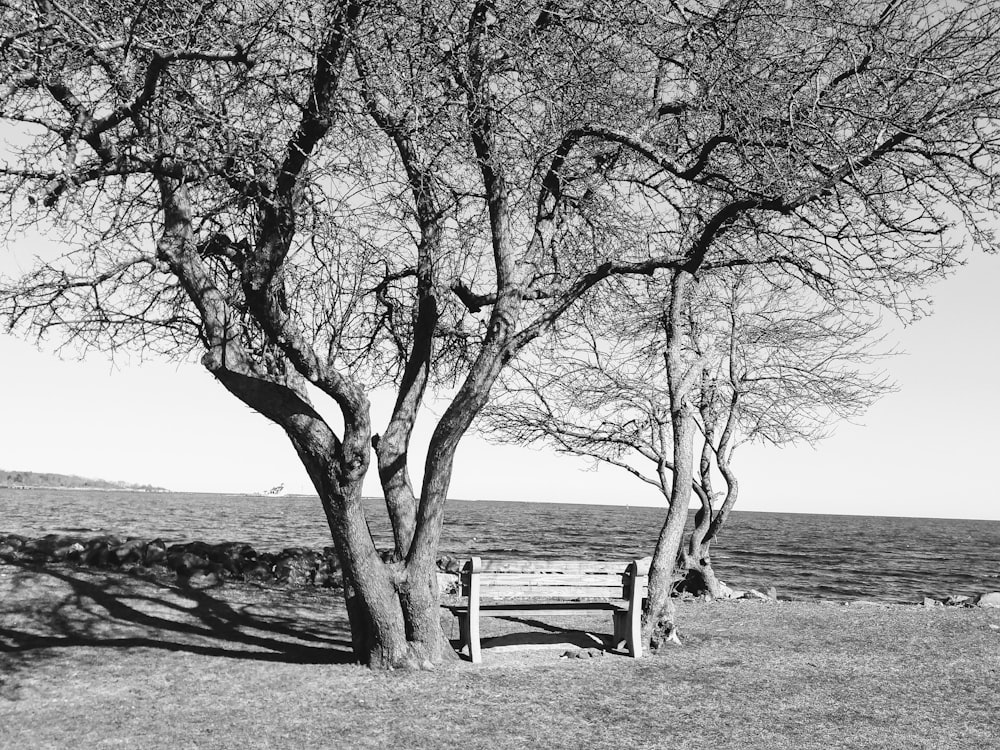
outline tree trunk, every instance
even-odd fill
[[[677,578],[682,581],[680,590],[697,595],[707,594],[711,598],[721,598],[723,591],[721,584],[713,569],[710,555],[711,537],[708,536],[714,522],[711,503],[712,487],[710,473],[711,445],[706,441],[702,454],[700,499],[702,504],[695,517],[695,523],[684,549],[679,552],[677,563]]]
[[[339,497],[335,495],[321,498],[341,565],[343,578],[345,602],[351,629],[353,651],[359,661],[375,668],[392,668],[416,666],[407,640],[405,623],[392,568],[383,563],[371,539],[361,505],[360,486]]]
[[[682,553],[678,566],[685,575],[685,589],[695,594],[706,593],[712,598],[722,598],[724,594],[722,582],[718,579],[711,561],[710,548],[723,527],[738,496],[738,486],[735,478],[728,471],[727,482],[729,486],[724,503],[704,530],[699,531],[698,523],[692,534],[687,550]]]
[[[680,590],[696,595],[706,595],[712,599],[723,598],[724,591],[712,565],[710,553],[710,542],[702,542],[691,546],[681,553],[678,563],[678,577],[683,579]]]
[[[688,413],[674,418],[674,479],[667,516],[657,541],[651,563],[648,586],[649,590],[647,604],[643,617],[642,636],[644,645],[652,648],[675,628],[675,608],[671,599],[672,588],[677,579],[675,572],[675,565],[682,542],[687,519],[690,499],[690,469],[693,465],[693,444],[695,428],[693,417]],[[686,465],[688,481],[680,479]]]
[[[441,629],[437,590],[436,567],[418,571],[406,571],[401,563],[385,563],[379,554],[372,539],[364,512],[360,480],[346,487],[333,486],[331,493],[325,485],[321,498],[342,569],[345,601],[351,628],[353,649],[360,662],[379,669],[416,668],[426,669],[455,655]]]
[[[675,565],[679,553],[688,516],[694,472],[694,442],[696,427],[688,392],[691,385],[691,368],[685,357],[685,310],[688,304],[694,279],[690,272],[682,269],[674,273],[671,285],[671,296],[667,320],[667,350],[665,356],[670,396],[673,449],[672,478],[668,512],[654,551],[649,577],[649,595],[643,616],[642,635],[644,645],[654,649],[675,631],[675,608],[670,598],[675,579]]]
[[[711,598],[721,598],[723,593],[722,585],[713,569],[710,554],[711,541],[714,537],[711,530],[716,527],[716,520],[722,515],[721,511],[713,516],[712,500],[715,496],[711,472],[713,459],[720,460],[714,443],[717,426],[711,402],[713,395],[710,391],[706,393],[706,378],[703,373],[702,386],[701,410],[704,439],[699,468],[700,486],[695,488],[701,501],[701,506],[696,514],[694,525],[684,549],[680,551],[677,563],[677,577],[682,581],[678,590],[697,595],[707,595]],[[727,435],[732,433],[728,427],[723,441],[728,445]],[[724,503],[724,508],[731,507],[730,494],[727,498],[728,507]]]

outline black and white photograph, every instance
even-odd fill
[[[206,748],[816,750],[990,750],[1000,738],[1000,0],[0,0],[0,749]]]

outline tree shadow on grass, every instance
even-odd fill
[[[183,583],[156,582],[121,572],[110,573],[72,568],[7,564],[5,578],[0,580],[0,688],[12,675],[39,659],[50,658],[68,649],[91,648],[122,649],[147,648],[235,659],[304,664],[333,664],[353,662],[348,624],[334,592],[324,595],[310,592],[217,585],[200,589]]]

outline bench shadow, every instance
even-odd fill
[[[556,626],[533,618],[509,616],[502,616],[489,619],[514,623],[532,628],[532,630],[512,632],[493,636],[482,636],[480,641],[483,651],[527,650],[536,649],[597,649],[611,653],[615,652],[612,633],[598,633]],[[455,641],[457,649],[463,646],[460,641]]]
[[[224,584],[199,589],[181,582],[152,581],[122,572],[109,573],[8,563],[7,594],[0,602],[0,677],[20,670],[35,660],[54,656],[68,649],[85,648],[127,649],[147,648],[233,659],[302,664],[339,664],[353,662],[349,630],[341,607],[333,606],[333,597],[315,596],[310,600],[280,592],[273,599],[288,606],[268,601],[266,593],[249,602],[224,592]]]

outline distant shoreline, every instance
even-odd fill
[[[46,472],[22,470],[8,470],[0,469],[0,489],[25,490],[51,490],[92,491],[90,490],[167,493],[169,489],[148,484],[141,484],[53,472]]]
[[[175,490],[167,488],[111,485],[106,487],[93,486],[37,485],[12,484],[0,480],[0,490],[46,490],[140,492],[150,494],[195,495],[206,496],[256,498],[283,500],[308,498],[318,501],[316,493],[300,492],[288,492],[276,495],[253,491],[231,491]],[[874,521],[890,519],[925,521],[1000,523],[1000,517],[938,516],[865,515],[853,513],[833,513],[816,511],[802,507],[795,510],[764,510],[757,508],[737,508],[733,511],[740,516],[750,515],[769,516],[806,516],[831,519],[839,518],[852,519],[866,518]],[[588,501],[493,498],[450,497],[448,502],[477,503],[496,503],[534,506],[539,505],[569,506],[590,508],[658,510],[664,507],[660,505],[641,502],[621,503]],[[381,503],[382,497],[375,495],[364,495],[363,500]],[[698,510],[695,506],[688,509],[692,515]]]
[[[27,484],[16,485],[1,483],[0,489],[21,490],[44,490],[77,491],[99,491],[122,492],[168,493],[172,491],[164,488],[159,488],[120,486],[68,486],[46,485],[25,485]]]

